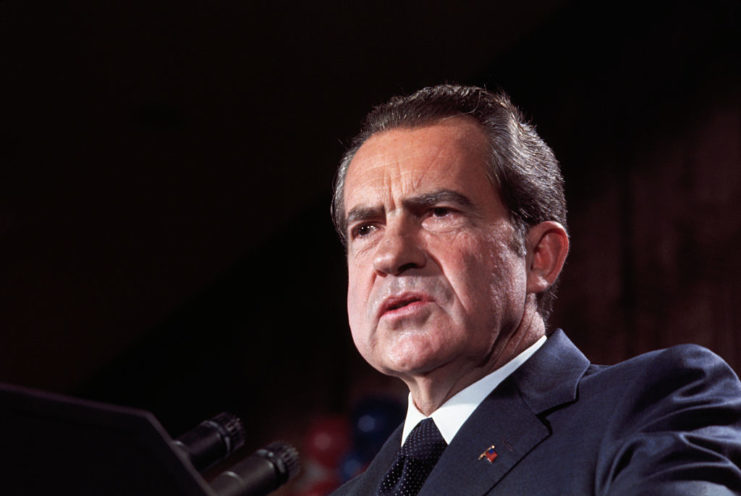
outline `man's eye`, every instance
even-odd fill
[[[449,208],[445,207],[436,207],[432,209],[432,215],[436,217],[443,217],[449,214],[451,211]]]
[[[354,237],[361,237],[366,236],[373,232],[375,230],[375,226],[371,224],[364,224],[357,226],[354,230]]]

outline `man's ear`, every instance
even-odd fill
[[[553,221],[546,221],[531,227],[526,234],[528,274],[527,279],[527,293],[539,293],[545,290],[555,282],[564,265],[569,248],[569,239],[566,230],[560,223]]]

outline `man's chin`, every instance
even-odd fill
[[[399,378],[403,380],[427,376],[440,368],[443,361],[435,357],[421,357],[417,355],[404,360],[394,361],[387,361],[383,363],[381,367],[375,367],[383,374]]]

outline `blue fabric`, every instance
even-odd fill
[[[419,496],[480,496],[484,495],[559,496],[597,495],[602,496],[741,496],[741,384],[732,370],[717,355],[697,345],[684,345],[649,353],[612,366],[593,366],[559,329],[536,354],[498,387],[475,411],[448,446],[420,491]],[[344,485],[332,495],[372,495],[390,466],[400,443],[401,426],[390,438],[365,472]],[[481,454],[494,445],[497,456],[491,462]]]

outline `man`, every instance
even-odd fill
[[[373,368],[404,380],[410,391],[407,417],[364,473],[344,485],[334,494],[383,495],[741,495],[741,384],[728,366],[709,351],[695,346],[685,346],[648,354],[611,367],[592,366],[560,329],[546,336],[546,324],[557,280],[569,248],[561,173],[552,152],[503,94],[496,95],[479,88],[442,85],[397,98],[373,110],[339,167],[333,203],[333,218],[347,249],[349,322],[356,347]]]

